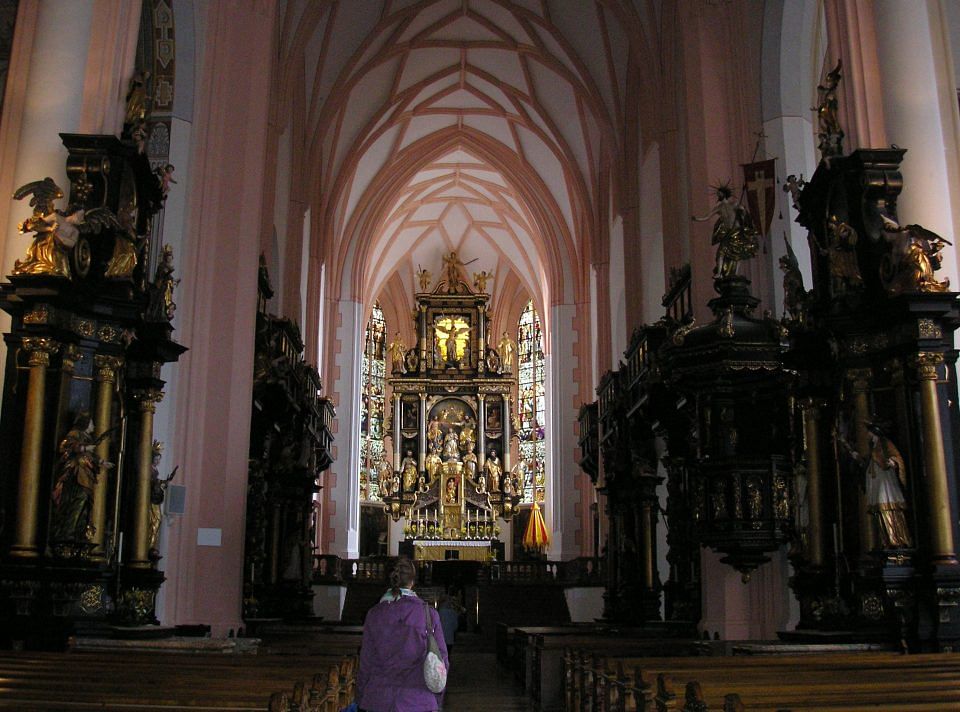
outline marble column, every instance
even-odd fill
[[[920,2],[903,2],[899,0],[876,0],[871,4],[875,22],[879,64],[883,86],[882,96],[887,141],[908,149],[901,167],[905,187],[898,199],[898,214],[901,224],[918,223],[944,236],[960,235],[960,199],[953,188],[960,183],[960,147],[957,136],[960,131],[955,80],[949,42],[949,32],[943,3],[936,0]],[[957,251],[952,249],[945,258],[940,277],[949,277],[953,285],[959,285]]]

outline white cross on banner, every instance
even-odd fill
[[[765,238],[769,233],[774,213],[776,209],[776,171],[775,158],[763,161],[743,165],[744,173],[744,179],[747,207],[753,221],[755,228]]]

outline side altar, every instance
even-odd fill
[[[505,336],[495,349],[487,335],[489,324],[489,296],[485,291],[485,279],[476,279],[472,288],[456,252],[444,256],[444,273],[431,291],[431,274],[421,269],[414,313],[418,343],[408,350],[397,335],[389,347],[391,364],[393,468],[383,468],[380,485],[383,502],[395,521],[406,516],[404,548],[420,558],[443,558],[446,551],[456,551],[459,558],[488,559],[500,547],[498,518],[509,519],[515,514],[525,483],[524,467],[511,467],[511,394],[516,390],[513,343]]]

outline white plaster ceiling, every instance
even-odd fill
[[[360,273],[343,277],[369,303],[395,274],[413,291],[418,266],[439,273],[441,254],[455,248],[469,265],[468,272],[494,272],[493,291],[511,274],[538,300],[571,299],[588,238],[602,197],[602,167],[620,159],[629,35],[642,20],[656,21],[659,6],[654,2],[617,0],[352,0],[348,2],[288,1],[285,7],[281,53],[293,90],[302,92],[303,126],[322,195],[320,210],[333,255],[353,255],[356,249],[340,243],[370,240],[372,245]],[[411,162],[419,169],[401,184],[391,184],[387,198],[381,194],[384,171],[408,168]],[[440,136],[448,147],[451,131],[466,138],[440,156],[431,154],[432,139]],[[555,274],[553,286],[544,284],[543,274]],[[361,224],[376,234],[357,235]],[[552,272],[543,265],[549,254],[554,263]]]

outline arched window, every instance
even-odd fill
[[[360,428],[360,493],[362,501],[379,501],[381,497],[377,474],[378,470],[377,465],[384,453],[384,425],[385,361],[385,340],[386,328],[382,310],[378,302],[373,307],[365,332],[361,379]]]
[[[518,423],[519,455],[526,465],[528,470],[523,489],[523,502],[544,501],[546,438],[544,357],[542,343],[542,328],[540,319],[531,300],[524,309],[518,323],[517,351],[518,361]]]

